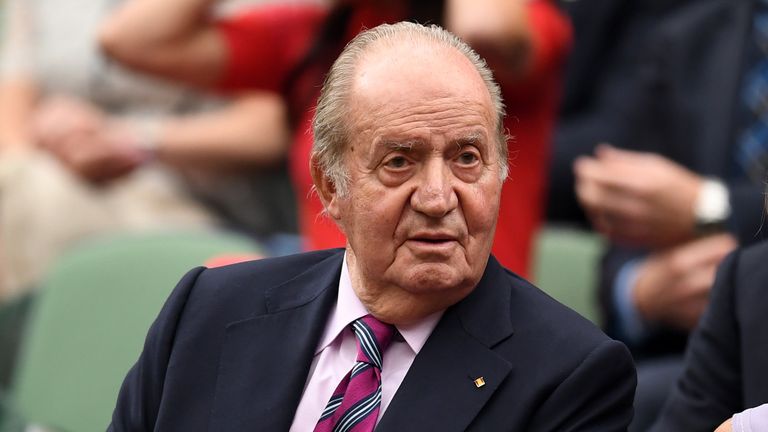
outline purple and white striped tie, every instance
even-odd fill
[[[394,331],[394,327],[379,321],[371,315],[367,315],[350,324],[357,340],[357,357],[356,362],[349,373],[343,378],[333,393],[314,430],[316,432],[368,432],[373,431],[379,413],[381,400],[381,376],[382,354],[390,344]]]

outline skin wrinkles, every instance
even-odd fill
[[[429,115],[434,112],[442,112],[446,115],[450,115],[452,111],[458,116],[464,115],[469,111],[473,111],[482,117],[487,117],[482,103],[467,99],[462,100],[443,96],[425,100],[422,106],[415,107],[411,106],[382,105],[374,108],[374,110],[369,114],[373,116],[380,115],[384,116],[380,119],[387,122],[391,122],[394,126],[398,125],[398,119],[404,123],[421,121],[424,117]],[[439,119],[429,119],[435,127]],[[365,125],[365,119],[370,117],[367,116],[360,119],[361,123]],[[391,112],[392,107],[402,111],[396,112]],[[447,118],[449,121],[452,117]]]
[[[422,148],[427,146],[431,135],[426,138],[403,138],[402,140],[386,136],[376,139],[370,149],[367,168],[372,171],[385,159],[395,155],[412,159],[416,158],[420,153],[426,151]],[[483,131],[471,131],[459,134],[449,141],[450,145],[445,147],[444,154],[446,158],[455,157],[474,148],[479,151],[480,162],[487,166],[497,162],[490,154],[490,146],[483,144],[489,140]],[[432,148],[432,152],[439,153],[444,150]],[[417,131],[413,130],[411,135],[420,136]]]
[[[405,133],[412,130],[427,127],[438,133],[446,133],[454,129],[456,125],[464,121],[468,123],[494,123],[495,119],[484,112],[483,105],[475,101],[457,99],[443,100],[438,103],[432,100],[423,101],[424,106],[412,107],[380,106],[358,116],[353,114],[353,118],[359,125],[360,133],[384,134],[384,131],[372,130],[372,122],[387,124],[387,128],[393,133],[400,132]],[[440,117],[434,118],[435,112],[440,112]]]
[[[470,293],[483,274],[490,252],[498,211],[502,181],[499,177],[498,151],[495,141],[495,116],[488,92],[480,76],[465,57],[452,49],[418,49],[393,46],[365,57],[358,67],[360,71],[349,98],[350,140],[344,161],[350,180],[348,193],[343,196],[336,195],[331,183],[317,170],[313,171],[320,195],[330,216],[334,218],[347,236],[347,261],[355,292],[369,311],[383,321],[395,324],[409,324],[455,303]],[[409,68],[399,67],[396,62],[404,62]]]
[[[475,130],[471,132],[461,131],[460,125],[488,124],[495,121],[493,117],[488,115],[487,109],[483,110],[483,105],[477,101],[455,98],[442,98],[439,103],[429,100],[419,102],[423,105],[404,107],[383,105],[368,111],[357,110],[360,115],[352,115],[353,121],[360,125],[359,136],[366,137],[370,140],[377,136],[381,140],[406,143],[410,140],[417,142],[428,142],[431,135],[442,135],[449,134],[466,136],[454,138],[457,142],[462,140],[469,141],[481,138],[487,141],[496,137],[485,130]],[[486,150],[483,154],[484,159],[490,159],[490,154]],[[380,151],[377,144],[370,149],[374,152]],[[356,149],[361,147],[353,145]]]

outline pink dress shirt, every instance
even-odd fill
[[[368,314],[367,310],[357,297],[352,287],[345,255],[340,279],[337,302],[331,312],[323,334],[317,347],[305,387],[290,430],[292,432],[303,432],[312,431],[336,387],[342,379],[351,369],[355,362],[357,351],[355,336],[348,327],[351,322]],[[386,410],[416,356],[432,332],[442,315],[443,310],[429,316],[414,325],[403,327],[398,325],[397,329],[403,339],[396,337],[383,355],[382,376],[382,398],[378,421]]]

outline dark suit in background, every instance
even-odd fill
[[[729,192],[732,212],[724,227],[744,245],[756,241],[762,215],[762,183],[750,181],[737,170],[736,157],[740,132],[751,125],[740,97],[743,75],[752,68],[756,59],[749,57],[754,0],[683,0],[670,2],[607,2],[598,9],[603,29],[618,29],[603,46],[605,63],[589,74],[577,63],[572,64],[571,78],[581,69],[582,82],[593,76],[600,80],[586,98],[574,91],[565,93],[582,105],[566,102],[555,145],[550,215],[563,220],[579,220],[574,210],[572,162],[578,155],[591,152],[597,142],[607,141],[618,147],[659,154],[701,176],[718,177],[725,182]],[[648,324],[644,335],[632,337],[622,326],[615,303],[617,277],[629,262],[642,259],[652,252],[657,259],[661,251],[634,249],[613,243],[602,260],[599,296],[606,332],[629,345],[638,363],[637,418],[632,430],[644,430],[654,418],[679,370],[688,333],[657,322]],[[581,10],[589,5],[589,0],[575,2],[576,33],[579,38],[579,19],[586,22],[592,17]],[[578,41],[574,55],[580,56]]]
[[[751,42],[753,0],[698,0],[688,2],[666,16],[651,32],[641,65],[637,71],[638,90],[627,99],[628,119],[623,138],[615,143],[627,148],[658,153],[701,175],[718,177],[724,181],[729,191],[732,212],[725,227],[743,245],[757,241],[762,216],[763,184],[753,182],[736,172],[735,158],[741,130],[751,125],[746,121],[741,99],[742,77],[755,61],[746,57]],[[648,251],[631,249],[613,244],[603,258],[600,287],[600,302],[605,318],[606,332],[627,342],[638,363],[637,418],[632,430],[644,430],[667,395],[669,387],[679,373],[687,333],[653,322],[641,340],[627,340],[619,330],[613,301],[618,273],[630,260],[643,257]]]
[[[174,291],[150,331],[142,355],[128,375],[121,390],[110,430],[215,431],[286,431],[290,426],[305,383],[314,352],[337,294],[343,251],[333,250],[253,262],[210,270],[196,269],[187,274]],[[447,310],[415,360],[376,429],[382,431],[436,430],[443,431],[475,430],[480,431],[511,430],[542,431],[583,430],[624,431],[631,418],[635,380],[631,358],[623,345],[607,338],[591,324],[502,267],[491,257],[480,283],[471,294]],[[477,388],[472,380],[482,375],[487,385]]]
[[[752,19],[752,0],[696,0],[685,5],[666,17],[649,35],[650,39],[642,66],[637,72],[638,88],[626,102],[630,111],[623,137],[614,144],[622,147],[661,154],[703,176],[713,176],[724,180],[729,190],[732,212],[726,228],[736,236],[742,245],[757,242],[762,217],[763,185],[734,172],[739,133],[744,126],[739,96],[744,70],[750,66],[745,56]],[[616,335],[614,310],[612,306],[613,287],[618,271],[630,260],[646,253],[613,245],[604,260],[601,281],[601,302],[609,334]],[[651,356],[682,351],[687,335],[659,326],[642,344],[631,347],[637,354]]]
[[[690,340],[685,359],[685,371],[670,397],[659,421],[653,431],[712,431],[721,423],[736,413],[768,402],[768,318],[768,243],[763,243],[734,253],[727,258],[721,267],[714,287],[709,308]]]
[[[620,144],[629,115],[629,101],[637,90],[636,70],[643,59],[643,48],[657,26],[660,19],[688,0],[646,0],[642,1],[624,0],[579,0],[559,2],[571,20],[574,32],[574,44],[568,59],[563,98],[553,139],[553,152],[550,167],[550,181],[547,203],[547,221],[588,226],[588,222],[577,200],[574,189],[573,161],[579,156],[591,154],[598,143],[605,142]]]

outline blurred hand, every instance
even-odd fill
[[[66,96],[58,95],[49,97],[42,101],[34,113],[31,126],[31,133],[35,141],[42,147],[51,151],[55,154],[59,151],[58,147],[65,145],[71,135],[93,133],[100,129],[105,120],[104,116],[98,108],[82,100]]]
[[[599,145],[593,157],[579,157],[574,164],[577,197],[597,230],[616,242],[635,246],[651,248],[665,248],[693,239],[695,223],[694,207],[702,182],[701,177],[670,160],[655,154],[623,150],[607,145]]]
[[[650,322],[659,322],[683,330],[690,331],[696,326],[708,302],[710,290],[714,281],[717,267],[725,256],[737,246],[737,240],[729,234],[719,234],[692,241],[665,251],[650,255],[640,267],[638,278],[633,290],[634,303],[643,318]]]
[[[70,151],[62,153],[61,158],[72,170],[81,176],[93,182],[102,182],[112,180],[123,176],[131,172],[146,160],[147,154],[135,145],[137,138],[135,131],[124,125],[113,123],[105,123],[100,130],[90,134],[73,135],[71,144],[63,147]]]
[[[120,177],[130,172],[145,160],[146,154],[136,144],[138,138],[135,132],[126,125],[110,121],[95,107],[79,100],[59,97],[45,102],[39,109],[33,122],[33,135],[42,147],[49,151],[71,170],[78,175],[92,182],[102,182]]]
[[[447,0],[446,5],[445,18],[446,28],[463,39],[483,56],[493,67],[495,74],[510,72],[514,74],[520,74],[527,64],[530,54],[531,43],[530,28],[528,20],[527,0]]]

